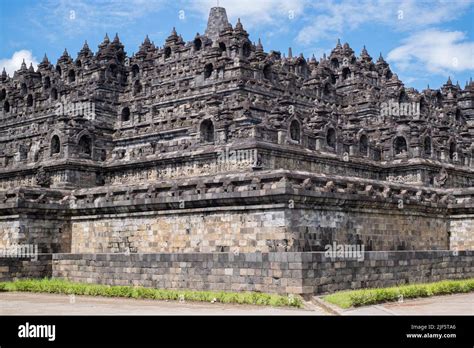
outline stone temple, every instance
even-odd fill
[[[419,250],[432,251],[442,259],[454,257],[452,251],[469,259],[469,269],[463,266],[463,274],[473,272],[471,251],[474,247],[474,84],[471,80],[463,89],[449,79],[440,89],[417,90],[404,86],[382,56],[374,60],[364,47],[359,55],[347,44],[338,43],[329,56],[318,59],[264,50],[261,41],[253,43],[240,20],[232,27],[223,8],[211,8],[206,31],[187,43],[174,29],[160,48],[147,37],[133,56],[128,56],[117,35],[111,40],[107,35],[94,54],[86,43],[75,59],[65,50],[55,65],[45,57],[36,70],[23,64],[12,78],[2,71],[0,85],[0,248],[24,244],[36,244],[41,253],[53,254],[54,275],[71,277],[78,268],[117,257],[139,258],[170,257],[170,263],[189,257],[189,262],[210,258],[216,262],[247,256],[251,262],[274,262],[300,262],[335,243],[364,246],[366,252],[391,252],[416,257]],[[283,272],[283,277],[273,276],[264,287],[255,281],[250,289],[276,290],[287,274],[286,292],[297,275]],[[224,267],[222,277],[234,275],[240,270]],[[300,281],[293,292],[309,292]],[[180,287],[168,279],[163,286]],[[196,268],[185,277],[197,276]]]

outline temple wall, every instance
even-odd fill
[[[270,208],[264,211],[257,209],[238,210],[234,208],[217,211],[195,210],[188,211],[139,213],[85,216],[72,218],[72,244],[71,248],[73,253],[108,253],[129,251],[142,253],[159,252],[225,252],[320,251],[325,250],[325,246],[334,242],[341,244],[363,244],[366,250],[448,250],[448,221],[442,216],[425,215],[406,212],[392,212],[380,209],[370,209],[355,211],[344,211],[319,207],[312,209],[292,209]]]
[[[183,151],[167,153],[150,153],[146,151],[140,152],[135,147],[127,152],[123,158],[115,158],[108,165],[88,163],[87,167],[78,163],[73,169],[58,169],[45,167],[52,188],[90,188],[103,185],[108,186],[128,185],[187,177],[198,177],[236,172],[250,172],[257,166],[263,170],[287,170],[295,172],[304,171],[309,173],[342,176],[354,178],[369,179],[416,186],[433,187],[435,178],[439,177],[441,168],[440,163],[429,163],[422,159],[415,162],[388,163],[384,164],[358,156],[348,157],[346,162],[343,155],[334,153],[322,153],[287,146],[283,147],[260,143],[258,146],[254,144],[248,145],[221,147],[220,151],[197,153]],[[474,171],[467,167],[456,167],[444,164],[448,171],[441,188],[472,187],[474,182]],[[38,187],[38,176],[30,173],[18,171],[14,173],[0,172],[0,191],[22,187]]]
[[[392,286],[406,284],[432,282],[447,279],[466,279],[474,276],[474,253],[470,251],[462,251],[456,254],[448,251],[398,251],[394,252],[365,252],[360,260],[335,259],[326,257],[323,252],[312,252],[238,253],[169,253],[126,255],[122,254],[53,254],[53,277],[78,282],[113,285],[141,286],[154,288],[226,291],[257,291],[273,293],[311,295],[331,292],[340,290]]]
[[[328,244],[362,244],[366,250],[474,250],[473,215],[453,216],[446,218],[441,216],[418,214],[411,212],[394,212],[372,209],[344,211],[325,208],[303,209],[285,209],[275,207],[263,210],[257,208],[242,210],[235,207],[218,211],[194,210],[167,212],[126,213],[76,216],[65,219],[13,215],[0,217],[0,249],[16,244],[36,244],[41,252],[107,253],[128,252],[148,253],[153,252],[228,252],[323,251]]]
[[[41,252],[106,253],[207,252],[281,252],[324,251],[327,245],[338,244],[363,245],[366,251],[399,250],[427,250],[472,249],[472,214],[463,216],[472,209],[471,194],[442,190],[423,191],[415,187],[393,184],[389,186],[373,181],[322,175],[313,176],[300,172],[293,174],[284,171],[259,172],[197,178],[183,178],[179,180],[158,182],[154,185],[117,186],[69,191],[34,189],[21,189],[9,191],[0,197],[0,248],[13,244],[37,244]]]
[[[72,253],[84,253],[137,252],[141,253],[164,252],[227,252],[236,250],[241,252],[270,251],[291,238],[285,223],[285,214],[283,210],[268,209],[264,211],[257,208],[245,210],[239,210],[235,207],[236,211],[232,209],[211,211],[186,211],[141,213],[75,217],[72,218]]]
[[[326,245],[334,243],[355,245],[356,244],[363,244],[366,251],[374,250],[378,251],[401,250],[448,250],[448,232],[449,224],[443,215],[430,215],[402,210],[378,209],[358,209],[346,210],[328,207],[315,207],[311,209],[300,209],[288,210],[288,223],[297,237],[298,251],[323,251]]]
[[[31,258],[22,258],[4,257],[0,256],[0,282],[21,279],[27,279],[51,277],[52,275],[52,254],[42,254],[37,256],[33,261]]]
[[[0,258],[0,281],[5,281],[24,278],[36,278],[53,277],[78,282],[113,285],[142,286],[156,288],[225,291],[259,291],[271,293],[311,295],[350,289],[369,288],[431,282],[447,279],[466,279],[474,277],[474,251],[460,251],[456,253],[447,251],[395,251],[391,252],[364,252],[359,260],[327,257],[323,252],[224,253],[171,253],[127,254],[47,254],[39,255],[37,260],[6,258]]]
[[[474,214],[465,214],[467,215],[453,216],[450,217],[450,250],[474,250]]]
[[[35,245],[40,253],[70,252],[71,238],[69,221],[63,217],[56,218],[54,214],[51,216],[31,215],[21,214],[20,215],[0,216],[0,249],[5,249],[15,245]]]
[[[62,188],[87,187],[93,187],[97,185],[96,172],[92,171],[76,170],[62,170],[60,171],[56,171],[50,174],[51,188]]]

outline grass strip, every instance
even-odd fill
[[[336,292],[336,293],[323,296],[323,300],[343,308],[357,307],[376,304],[386,302],[391,302],[405,299],[427,297],[438,295],[443,295],[459,293],[466,293],[474,291],[474,278],[462,280],[447,280],[431,283],[415,284],[384,288],[375,288],[355,290]]]
[[[301,308],[304,305],[302,299],[298,296],[286,296],[271,294],[252,292],[228,292],[222,291],[218,292],[208,291],[180,290],[175,290],[148,288],[135,286],[114,286],[98,284],[91,284],[71,282],[66,280],[45,278],[46,279],[26,279],[7,282],[0,282],[0,292],[10,291],[22,292],[45,293],[113,297],[160,300],[211,302],[272,306],[276,306],[280,307],[285,306]]]

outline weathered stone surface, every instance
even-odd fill
[[[22,258],[4,257],[0,256],[0,282],[28,278],[26,279],[52,277],[52,254],[39,254],[35,260],[31,258]],[[82,256],[77,256],[76,259],[78,259]],[[75,269],[74,265],[71,269]]]
[[[83,254],[53,254],[53,276],[74,281],[116,285],[138,285],[159,288],[238,291],[258,291],[274,293],[311,295],[341,290],[371,287],[380,287],[423,282],[430,282],[445,279],[462,279],[474,276],[474,253],[470,251],[451,252],[445,251],[400,251],[396,252],[366,252],[362,261],[347,261],[327,258],[320,252],[288,253],[224,253],[220,254],[202,253],[131,255],[107,254],[107,260],[97,260],[94,264],[82,266],[80,261],[89,257]],[[154,263],[150,258],[170,259],[178,256],[181,262],[171,265],[165,262]],[[276,260],[265,266],[261,260],[265,258]],[[211,267],[203,267],[202,262],[213,262]],[[220,261],[214,263],[216,255]],[[114,271],[109,273],[112,263]],[[263,269],[269,272],[262,273]]]
[[[119,38],[105,38],[94,54],[86,44],[74,60],[66,50],[54,66],[46,56],[36,70],[23,66],[12,77],[2,74],[0,78],[0,249],[16,243],[38,243],[41,252],[99,253],[104,252],[152,253],[157,252],[281,252],[318,251],[330,242],[364,244],[367,250],[473,249],[473,180],[474,82],[470,82],[464,89],[448,80],[439,90],[427,89],[421,92],[404,86],[381,56],[375,63],[364,48],[358,57],[348,44],[337,44],[329,56],[319,60],[265,51],[261,42],[253,44],[240,21],[232,28],[223,8],[212,8],[206,32],[187,43],[173,30],[162,47],[155,46],[147,36],[135,55],[128,56]]]
[[[454,216],[450,219],[449,237],[450,235],[450,247],[454,250],[474,250],[474,216],[471,214],[468,215]]]

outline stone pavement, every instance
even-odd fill
[[[305,304],[305,309],[300,309],[281,307],[258,306],[195,302],[161,301],[114,298],[76,296],[72,299],[68,295],[7,292],[0,294],[0,315],[331,315],[331,313],[314,302]],[[402,303],[388,303],[354,309],[338,310],[339,315],[474,315],[474,293],[470,293],[406,300]]]
[[[396,302],[345,310],[340,313],[343,315],[428,315],[474,315],[474,293],[470,293],[468,294],[458,294],[406,300],[402,302]]]
[[[323,309],[313,304],[307,304],[305,309],[262,306],[239,305],[195,302],[160,301],[114,298],[75,296],[73,302],[68,295],[48,294],[40,294],[9,292],[0,293],[0,315],[329,315]]]

